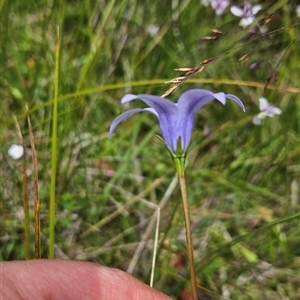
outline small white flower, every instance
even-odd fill
[[[16,160],[22,157],[24,153],[24,149],[23,146],[15,144],[12,144],[8,150],[8,152],[9,156],[10,156],[14,159]]]
[[[259,100],[259,107],[261,112],[258,115],[254,116],[253,121],[252,119],[253,124],[258,125],[262,124],[262,121],[267,117],[275,117],[273,116],[282,114],[282,110],[279,108],[269,103],[267,99],[263,97],[260,97]]]
[[[262,6],[260,5],[256,5],[252,7],[250,3],[246,2],[243,8],[243,9],[235,5],[231,6],[230,10],[234,15],[242,18],[240,22],[240,26],[245,27],[253,23],[254,21],[254,15],[258,13],[258,11],[262,9]]]
[[[267,99],[263,97],[260,97],[259,99],[260,105],[260,109],[265,115],[269,117],[273,117],[274,115],[278,115],[282,114],[282,110],[279,108],[275,106],[270,103],[269,103]]]
[[[152,24],[148,26],[147,30],[151,37],[152,35],[152,37],[155,36],[157,34],[160,28],[159,25],[155,24]]]
[[[201,0],[201,4],[207,7],[210,4],[213,9],[214,9],[216,14],[219,15],[221,15],[229,4],[229,0]]]
[[[297,5],[296,7],[296,11],[297,17],[300,17],[300,5]]]
[[[229,1],[227,0],[211,0],[210,3],[211,3],[211,7],[216,11],[214,12],[218,15],[221,15],[229,4]]]

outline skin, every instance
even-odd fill
[[[26,261],[20,261],[4,262],[0,263],[0,298],[4,300],[25,300],[30,299],[53,300],[119,300],[136,300],[140,299],[147,300],[170,300],[171,298],[162,293],[139,281],[130,275],[120,270],[102,266],[93,263],[67,260],[30,260]]]

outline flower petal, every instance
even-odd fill
[[[131,94],[126,94],[122,97],[121,102],[123,104],[124,104],[130,101],[134,100],[138,98],[137,95]]]
[[[135,114],[140,112],[147,111],[157,116],[155,113],[148,108],[138,108],[130,110],[129,110],[123,113],[116,118],[115,118],[111,124],[109,132],[109,138],[111,137],[114,131],[119,124],[126,119]]]
[[[269,104],[266,110],[262,112],[267,116],[270,117],[274,117],[274,115],[278,115],[282,114],[282,110],[279,108],[271,104]]]
[[[279,108],[275,106],[274,105],[272,109],[273,113],[273,114],[280,115],[282,114],[282,110]]]
[[[131,101],[135,99],[139,99],[148,105],[157,113],[157,117],[159,121],[160,128],[164,139],[167,145],[174,154],[176,151],[177,145],[177,141],[179,136],[178,134],[178,130],[176,126],[178,118],[178,110],[176,105],[171,101],[167,99],[156,96],[144,94],[135,95],[131,94],[127,94],[122,98],[121,102],[124,103]],[[149,110],[150,113],[154,111]]]
[[[248,16],[250,17],[242,18],[240,22],[240,26],[245,27],[246,27],[254,22],[254,17],[252,16]]]
[[[236,16],[241,17],[243,16],[243,10],[239,7],[235,5],[232,5],[230,9],[232,14]]]
[[[257,115],[253,117],[252,121],[254,125],[261,125],[262,123],[262,119]]]
[[[269,104],[268,100],[266,98],[262,97],[260,97],[259,100],[259,107],[261,111],[263,111],[267,109]]]
[[[262,8],[262,5],[255,5],[252,9],[252,15],[254,15],[258,13],[258,10],[259,12]]]
[[[225,94],[226,98],[227,98],[234,101],[244,112],[246,111],[245,107],[243,103],[237,96],[230,94]]]
[[[203,106],[214,99],[213,93],[209,91],[200,89],[192,89],[185,92],[179,97],[178,102],[178,108],[179,114],[178,125],[179,135],[181,136],[182,150],[186,151],[191,139],[193,129],[195,120],[195,116],[198,110]]]
[[[158,114],[163,113],[170,110],[177,110],[175,104],[171,101],[165,98],[160,98],[162,97],[152,95],[144,94],[140,94],[136,95],[132,94],[126,94],[121,100],[122,105],[123,104],[129,102],[136,99],[139,99],[155,110],[156,110]]]
[[[222,92],[218,93],[214,93],[210,91],[201,89],[192,89],[185,92],[179,97],[178,102],[178,109],[179,113],[178,126],[179,134],[182,140],[182,150],[185,151],[190,143],[191,138],[195,120],[195,116],[198,110],[203,106],[209,102],[215,99],[219,101],[225,106],[227,97],[237,103],[243,110],[246,110],[241,100],[237,97],[231,94],[227,95]]]

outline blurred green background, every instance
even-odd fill
[[[156,119],[150,114],[135,115],[118,127],[112,139],[108,139],[108,130],[112,120],[129,107],[119,104],[124,93],[148,93],[160,95],[172,86],[164,83],[181,74],[173,69],[199,66],[204,59],[219,57],[202,72],[181,85],[169,98],[175,101],[182,92],[189,88],[198,87],[237,95],[246,104],[246,114],[230,101],[225,107],[214,101],[200,110],[195,125],[195,136],[189,150],[187,170],[188,190],[191,210],[197,277],[208,299],[299,299],[300,237],[299,213],[300,205],[300,71],[299,18],[296,14],[296,1],[262,1],[263,8],[257,15],[256,23],[244,29],[238,26],[240,19],[231,14],[229,7],[218,17],[210,6],[206,7],[196,0],[164,1],[110,0],[13,1],[1,0],[1,196],[1,225],[0,230],[1,260],[25,259],[22,187],[22,159],[14,160],[6,153],[11,145],[21,143],[13,118],[17,116],[26,147],[30,213],[32,256],[34,251],[33,228],[33,199],[34,195],[32,157],[25,110],[27,104],[33,128],[38,159],[39,191],[41,208],[42,258],[48,256],[48,218],[50,193],[52,130],[55,76],[55,48],[58,28],[60,49],[58,92],[56,203],[55,257],[91,261],[126,270],[142,281],[149,283],[157,208],[161,207],[158,254],[155,272],[155,287],[178,300],[188,283],[183,216],[180,196],[171,159],[163,144],[154,136],[159,130]],[[260,112],[258,99],[262,96],[281,109],[282,115],[267,119],[259,126],[252,124],[252,118]],[[265,34],[253,40],[241,41],[248,31],[256,27]],[[215,27],[224,33],[215,41],[203,41],[200,37],[211,36]],[[274,14],[274,19],[266,25],[258,25],[258,19]],[[249,62],[238,59],[250,53]],[[245,1],[232,1],[232,4],[243,6]],[[260,66],[251,69],[250,65],[257,62]],[[129,105],[142,107],[138,101]],[[279,77],[275,83],[275,71]]]

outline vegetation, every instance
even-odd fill
[[[167,98],[175,101],[184,90],[196,87],[237,95],[246,106],[246,113],[229,101],[225,107],[214,101],[199,110],[195,126],[195,134],[187,156],[187,185],[192,222],[197,279],[208,299],[299,299],[300,237],[300,96],[299,77],[300,71],[299,18],[293,1],[264,1],[254,23],[245,28],[239,27],[239,18],[233,15],[228,6],[222,15],[217,15],[210,6],[204,7],[199,0],[167,1],[66,0],[58,1],[1,1],[1,136],[1,239],[1,260],[25,259],[24,206],[22,159],[14,160],[7,152],[11,144],[22,144],[14,118],[20,126],[26,149],[26,173],[29,205],[30,257],[34,259],[34,157],[29,132],[26,107],[31,121],[37,158],[41,229],[41,257],[52,257],[49,248],[49,198],[55,199],[55,257],[91,261],[125,270],[149,284],[157,214],[160,207],[158,244],[154,286],[175,299],[185,299],[184,291],[189,285],[181,198],[172,161],[164,146],[155,135],[159,130],[156,119],[149,114],[136,115],[119,125],[112,139],[108,139],[108,131],[112,120],[132,105],[122,106],[120,100],[125,93],[162,95],[173,85],[164,83],[185,73],[173,69],[205,66],[203,71],[188,78]],[[253,117],[260,113],[259,97],[265,97],[271,103],[282,110],[282,114],[264,118],[261,125],[253,125]],[[222,33],[213,33],[211,29],[219,29]],[[234,1],[238,5],[243,6],[244,1]],[[216,39],[204,38],[215,35]]]

